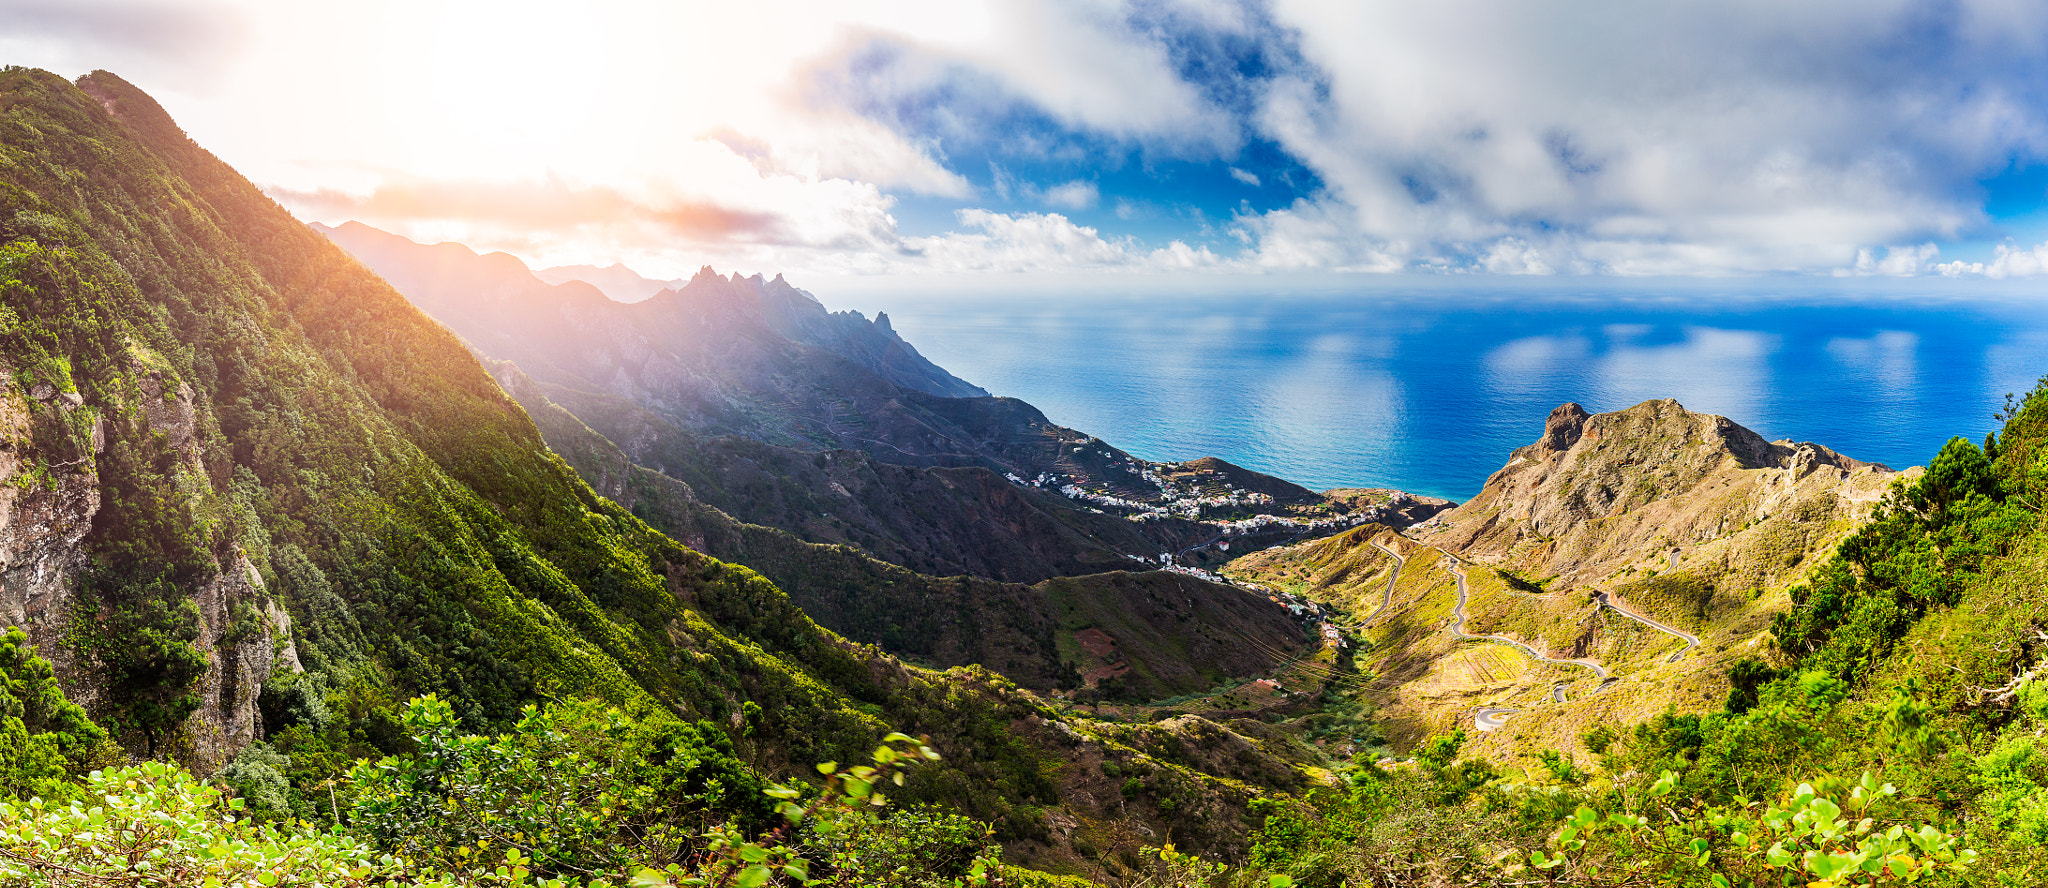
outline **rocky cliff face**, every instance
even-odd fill
[[[138,358],[126,368],[136,381],[139,401],[90,403],[61,375],[0,393],[0,624],[23,626],[39,653],[51,662],[72,700],[92,711],[105,712],[110,702],[99,662],[77,642],[98,621],[97,603],[76,593],[93,560],[87,539],[101,514],[102,484],[98,463],[107,448],[107,415],[125,418],[165,442],[174,474],[186,488],[188,507],[218,496],[202,458],[199,415],[192,386]],[[198,621],[193,644],[207,666],[194,689],[198,701],[174,749],[202,773],[217,769],[262,733],[255,699],[274,668],[301,669],[289,638],[290,618],[269,596],[259,573],[237,544],[224,565],[216,554],[209,578],[189,593]]]
[[[1471,501],[1424,526],[1423,539],[1449,550],[1573,584],[1605,580],[1624,570],[1661,571],[1713,561],[1713,573],[1737,572],[1748,585],[1767,585],[1806,561],[1829,529],[1863,517],[1898,473],[1885,466],[1857,460],[1813,443],[1772,442],[1722,416],[1692,412],[1669,399],[1648,401],[1622,411],[1593,415],[1571,402],[1552,411],[1537,442],[1517,449]]]
[[[40,447],[32,430],[33,419],[63,421],[71,400],[56,400],[53,385],[25,392],[13,388],[0,394],[0,623],[19,626],[28,631],[31,641],[65,679],[73,700],[89,707],[97,699],[99,688],[81,678],[74,653],[61,640],[71,612],[72,587],[88,558],[83,543],[100,505],[99,484],[90,453],[72,460],[68,440],[45,440]],[[92,440],[103,447],[103,423],[97,417],[91,420]]]

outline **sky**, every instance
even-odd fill
[[[653,277],[683,276],[702,265],[810,280],[847,276],[1013,278],[1022,273],[1123,275],[1134,281],[1257,276],[1845,277],[2026,278],[2048,274],[2048,4],[2015,0],[1624,2],[1081,0],[751,0],[745,3],[490,0],[0,0],[0,60],[74,76],[106,68],[152,93],[191,135],[308,222],[361,221],[415,238],[510,251],[535,266],[622,261]]]

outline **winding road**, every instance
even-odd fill
[[[1600,605],[1649,627],[1680,638],[1687,643],[1685,647],[1674,653],[1666,659],[1665,663],[1675,663],[1691,650],[1700,645],[1700,640],[1695,636],[1643,616],[1614,603],[1606,591],[1598,591],[1592,596]]]
[[[1463,631],[1466,620],[1465,609],[1469,595],[1466,576],[1462,568],[1455,559],[1447,556],[1445,560],[1446,567],[1457,581],[1458,597],[1450,631],[1460,639],[1490,641],[1509,645],[1540,661],[1558,664],[1579,666],[1592,670],[1602,681],[1612,677],[1607,669],[1589,658],[1571,659],[1556,659],[1545,656],[1524,643],[1499,635],[1475,635]]]
[[[1463,631],[1466,620],[1465,610],[1469,594],[1466,574],[1455,558],[1445,553],[1444,564],[1457,582],[1458,597],[1450,630],[1459,639],[1489,641],[1509,645],[1542,662],[1581,666],[1592,671],[1603,681],[1595,692],[1605,688],[1615,680],[1603,666],[1589,659],[1558,659],[1547,657],[1527,645],[1504,636],[1494,635],[1474,635]],[[1474,713],[1475,727],[1478,731],[1491,731],[1503,726],[1506,717],[1522,710],[1494,707],[1481,707]],[[1563,702],[1563,683],[1554,685],[1552,694],[1554,702]]]
[[[1483,732],[1498,729],[1504,725],[1506,717],[1523,711],[1518,709],[1494,707],[1480,707],[1474,715],[1476,729]]]
[[[1375,620],[1391,607],[1391,597],[1397,584],[1402,570],[1405,566],[1405,558],[1376,540],[1372,540],[1371,544],[1386,553],[1396,561],[1396,567],[1386,586],[1382,606],[1365,619],[1362,623],[1369,624]]]
[[[1591,693],[1598,693],[1619,680],[1603,666],[1590,658],[1562,659],[1548,657],[1523,643],[1501,635],[1475,635],[1465,631],[1469,590],[1466,574],[1455,556],[1444,553],[1443,563],[1457,582],[1458,596],[1449,631],[1462,640],[1485,641],[1509,645],[1541,662],[1579,666],[1590,670],[1602,681]],[[1676,636],[1686,642],[1686,646],[1668,657],[1666,663],[1676,662],[1701,643],[1697,637],[1634,612],[1615,603],[1605,591],[1593,595],[1599,605],[1652,628]],[[1395,568],[1384,589],[1382,605],[1360,624],[1370,624],[1390,609],[1394,593],[1407,559],[1376,539],[1370,543],[1395,560]],[[1506,718],[1524,710],[1502,707],[1480,707],[1474,714],[1475,726],[1479,731],[1491,731],[1503,726]],[[1565,702],[1565,689],[1571,682],[1558,681],[1552,687],[1552,701],[1558,703]]]

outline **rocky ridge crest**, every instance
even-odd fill
[[[1778,517],[1808,524],[1858,520],[1899,473],[1884,465],[1852,458],[1815,443],[1767,440],[1724,416],[1688,411],[1674,399],[1650,400],[1621,411],[1593,415],[1574,402],[1553,409],[1538,440],[1515,451],[1472,500],[1418,529],[1423,540],[1464,556],[1507,565],[1570,584],[1602,581],[1632,566],[1663,560],[1647,569],[1675,567],[1692,552],[1729,539]],[[1723,544],[1714,549],[1722,570],[1741,570],[1752,584],[1767,584],[1795,564],[1753,565]]]

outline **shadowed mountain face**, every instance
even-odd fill
[[[928,365],[879,318],[871,324],[852,312],[828,314],[810,297],[783,282],[700,274],[687,285],[632,305],[614,303],[580,280],[545,284],[508,255],[478,255],[459,244],[428,246],[353,223],[325,231],[487,355],[517,364],[544,398],[611,440],[634,462],[688,483],[705,502],[745,522],[780,528],[811,542],[850,544],[891,563],[934,575],[968,574],[1023,583],[1158,563],[1161,552],[1190,567],[1214,564],[1222,553],[1341,529],[1372,517],[1406,523],[1446,506],[1387,497],[1325,498],[1295,485],[1210,458],[1169,465],[1142,461],[1086,434],[1057,426],[1022,400],[990,397]]]
[[[697,550],[757,569],[784,589],[805,612],[834,630],[914,660],[938,666],[981,664],[1035,690],[1074,689],[1088,673],[1114,674],[1119,697],[1149,700],[1204,690],[1229,678],[1260,673],[1309,644],[1301,621],[1262,596],[1168,572],[1124,573],[1129,561],[1074,565],[1080,576],[1025,585],[926,569],[921,573],[874,558],[846,545],[822,545],[758,522],[739,520],[700,500],[692,484],[643,467],[543,394],[513,364],[497,362],[493,372],[535,419],[547,441],[599,491]],[[787,492],[764,479],[753,485],[753,472],[771,472],[803,482],[795,488],[837,488],[877,521],[899,520],[897,511],[953,497],[963,512],[977,502],[996,507],[934,549],[979,554],[978,566],[1024,572],[1044,554],[1006,549],[1032,538],[1003,523],[1048,523],[1075,512],[1055,507],[1039,511],[1030,501],[1051,494],[1016,486],[980,470],[919,470],[873,463],[843,451],[808,454],[782,451],[721,482],[745,490]],[[1084,631],[1112,638],[1110,651],[1100,655],[1078,643]],[[1056,524],[1041,531],[1053,538],[1080,532]],[[970,488],[946,493],[920,490],[917,485]],[[816,506],[808,501],[788,506],[794,515]],[[774,451],[767,444],[724,441]]]
[[[561,408],[619,447],[632,462],[687,484],[699,498],[743,522],[782,529],[814,543],[851,545],[891,563],[933,576],[973,575],[1018,582],[1131,568],[1160,548],[1159,535],[1171,533],[1192,540],[1206,530],[1185,521],[1147,526],[1080,509],[1056,492],[1014,484],[983,468],[920,468],[888,464],[851,450],[801,451],[740,437],[700,437],[680,431],[645,409],[623,399],[530,382],[506,385],[533,411],[543,402]]]

